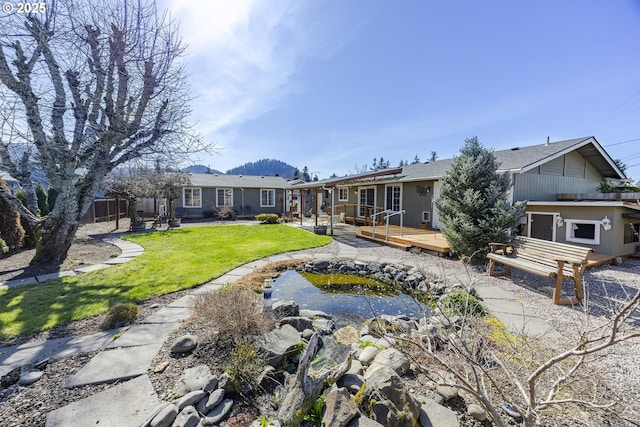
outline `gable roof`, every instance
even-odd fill
[[[603,177],[619,179],[627,178],[593,136],[580,138],[524,147],[518,147],[506,150],[494,151],[496,159],[500,165],[498,172],[524,173],[575,150],[591,163]],[[438,180],[450,170],[453,159],[444,159],[426,163],[411,164],[403,167],[402,173],[397,176],[384,176],[377,182],[407,182],[429,180]]]
[[[275,188],[280,189],[289,188],[289,184],[287,180],[282,177],[274,176],[229,175],[219,174],[190,174],[190,186],[195,187],[209,187],[240,188]]]

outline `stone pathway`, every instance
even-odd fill
[[[415,255],[365,240],[356,238],[351,227],[341,224],[335,228],[334,242],[325,247],[275,255],[240,266],[155,312],[135,325],[125,329],[101,332],[85,336],[64,338],[0,348],[0,375],[4,375],[16,367],[85,352],[99,351],[87,364],[67,381],[66,388],[99,383],[119,383],[111,388],[58,409],[46,415],[46,426],[84,426],[88,425],[115,426],[140,425],[158,404],[158,399],[146,374],[151,362],[161,348],[166,339],[191,313],[191,305],[194,295],[219,289],[224,284],[234,282],[255,269],[276,261],[306,258],[325,259],[345,258],[366,263],[380,263],[403,264],[417,267],[439,275],[443,272],[436,262],[428,266],[420,265]],[[477,290],[487,307],[508,327],[518,332],[554,337],[561,336],[545,322],[527,310],[510,294],[496,287],[478,286]],[[103,268],[126,261],[142,253],[143,249],[135,244],[117,239],[110,241],[122,249],[122,255],[92,268]],[[450,272],[448,279],[464,282],[464,277],[457,277],[460,272]],[[4,286],[16,286],[25,283],[5,283]]]

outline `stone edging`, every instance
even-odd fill
[[[104,242],[111,244],[119,248],[122,252],[120,255],[98,264],[94,264],[81,267],[71,270],[57,272],[31,277],[0,282],[0,289],[5,288],[10,288],[18,286],[39,283],[63,277],[74,276],[81,274],[106,268],[115,265],[122,264],[140,255],[144,252],[144,248],[138,244],[118,238],[103,239]]]

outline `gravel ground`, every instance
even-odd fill
[[[582,331],[608,321],[612,307],[640,290],[640,260],[628,259],[620,266],[606,265],[588,270],[585,277],[589,307],[588,316],[582,308],[555,305],[551,303],[552,284],[550,279],[545,279],[515,270],[512,278],[490,277],[483,271],[470,269],[468,280],[476,286],[497,286],[510,292],[568,338],[559,342],[546,342],[552,350],[559,351],[569,347]],[[44,426],[44,414],[56,408],[90,395],[111,385],[76,388],[70,391],[62,391],[60,384],[89,361],[90,354],[52,362],[41,380],[27,388],[14,386],[0,391],[0,418],[3,426]],[[606,379],[607,387],[605,395],[622,400],[615,411],[627,420],[640,420],[640,373],[637,362],[640,351],[640,340],[636,339],[615,346],[589,365],[590,370],[598,372]],[[106,223],[81,227],[69,253],[73,259],[84,259],[87,263],[100,262],[118,252],[117,248],[98,240],[105,234],[114,233],[114,223]],[[414,254],[363,242],[360,251],[372,257],[381,256],[394,258],[407,263],[437,264],[446,271],[467,271],[460,262],[424,254]],[[638,425],[620,418],[603,416],[593,418],[593,414],[575,411],[560,418],[546,417],[543,425],[562,426]],[[154,364],[166,361],[176,365],[166,371],[172,378],[164,377],[164,381],[154,381],[157,393],[166,398],[182,369],[198,362],[187,358],[179,360],[172,359],[165,347],[156,358]],[[101,319],[97,317],[62,327],[27,339],[84,334],[98,330]],[[30,255],[15,254],[10,257],[0,259],[0,281],[29,271],[27,266]],[[155,303],[164,305],[188,292],[184,291],[150,300],[141,305],[141,317],[153,312]],[[334,242],[327,247],[307,251],[311,257],[318,252],[329,252],[340,257],[339,245]],[[636,311],[630,320],[630,327],[637,331],[640,327],[640,313]],[[72,268],[74,263],[65,264]],[[244,425],[230,423],[226,425]],[[480,425],[472,423],[463,425]]]

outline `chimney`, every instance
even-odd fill
[[[551,137],[547,136],[546,144],[544,145],[548,146],[550,143],[550,138]]]

